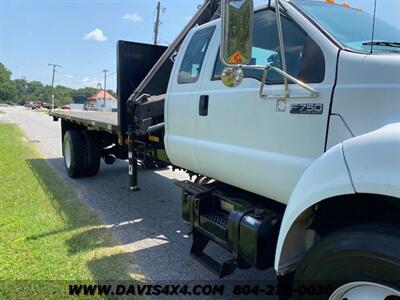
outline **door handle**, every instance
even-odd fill
[[[202,95],[201,97],[200,95],[199,108],[199,115],[202,116],[206,116],[208,115],[209,97],[208,95]]]

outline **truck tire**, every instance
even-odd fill
[[[344,300],[365,299],[400,300],[400,226],[376,224],[367,224],[349,227],[335,232],[325,237],[310,249],[298,267],[294,278],[293,299],[317,299]],[[318,295],[318,291],[323,292]]]
[[[87,176],[94,176],[98,174],[100,166],[101,158],[101,153],[97,138],[96,133],[89,131],[83,131],[82,134],[84,138],[85,142],[85,162],[84,175]]]
[[[79,131],[75,130],[70,130],[65,133],[63,144],[64,162],[68,175],[72,178],[78,178],[84,176],[85,166],[85,139]]]

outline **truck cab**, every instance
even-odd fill
[[[335,78],[335,68],[338,50],[322,33],[313,29],[312,25],[293,9],[293,16],[288,16],[282,19],[286,46],[289,72],[320,91],[319,98],[311,100],[305,97],[291,101],[260,100],[259,91],[263,75],[263,70],[245,70],[242,84],[236,88],[227,88],[220,79],[223,68],[219,55],[221,35],[221,22],[217,21],[195,28],[186,39],[172,74],[170,82],[165,113],[167,127],[165,140],[169,158],[175,164],[219,180],[245,189],[283,203],[287,202],[299,178],[315,159],[324,153],[329,110]],[[272,7],[262,7],[254,13],[252,64],[265,65],[271,62],[279,65],[279,46],[276,27],[275,13]],[[283,92],[283,78],[277,74],[272,74],[267,83],[268,92],[278,94]],[[292,113],[291,104],[306,105],[311,102],[318,105],[317,113],[308,115]]]
[[[282,19],[282,27],[285,44],[288,73],[313,87],[320,94],[311,100],[307,95],[285,100],[279,99],[263,100],[258,96],[263,74],[262,70],[244,69],[244,78],[241,86],[233,89],[225,86],[220,79],[224,66],[220,59],[221,21],[217,20],[195,28],[190,32],[181,49],[170,78],[165,109],[166,127],[165,143],[169,158],[176,165],[245,189],[283,203],[287,203],[300,177],[313,162],[329,149],[347,139],[375,130],[400,119],[398,100],[400,69],[399,48],[389,48],[370,56],[368,45],[364,50],[344,49],[340,42],[306,15],[307,10],[326,10],[325,14],[337,15],[337,11],[350,21],[353,15],[364,20],[364,12],[355,9],[311,1],[293,1],[288,3]],[[263,6],[254,12],[252,56],[250,64],[261,65],[271,64],[280,67],[279,46],[274,7]],[[284,89],[283,77],[272,71],[265,88],[272,95],[282,93]],[[373,111],[376,100],[383,97],[378,109]],[[301,89],[292,84],[290,88],[294,94]]]

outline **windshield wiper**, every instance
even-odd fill
[[[371,42],[367,42],[363,43],[363,45],[372,46],[381,46],[396,47],[400,47],[400,42],[381,41],[375,41]]]

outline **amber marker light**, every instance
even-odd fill
[[[234,53],[230,60],[230,63],[233,64],[239,64],[243,62],[242,55],[238,51]]]

